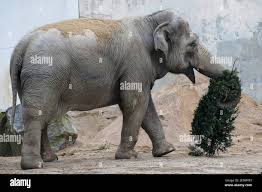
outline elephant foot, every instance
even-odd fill
[[[175,149],[173,145],[165,141],[164,141],[159,144],[153,147],[152,153],[154,157],[160,157],[169,153],[173,151],[175,151]]]
[[[51,162],[59,159],[58,158],[58,157],[55,153],[51,152],[43,152],[41,155],[42,158],[44,162]]]
[[[123,151],[119,148],[118,149],[115,155],[115,159],[126,159],[137,158],[138,154],[135,150]]]
[[[24,169],[34,169],[43,168],[43,162],[41,158],[37,156],[22,156],[21,163],[21,168]]]

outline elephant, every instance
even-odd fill
[[[184,74],[195,84],[194,69],[211,78],[220,77],[225,69],[218,63],[211,63],[211,55],[199,41],[198,35],[192,32],[188,22],[183,18],[175,14],[173,10],[167,9],[143,16],[139,16],[120,20],[94,19],[83,18],[68,20],[42,26],[25,35],[15,48],[12,54],[10,64],[10,72],[13,96],[13,110],[12,115],[14,119],[16,102],[18,93],[22,106],[22,113],[24,128],[23,144],[21,154],[21,169],[43,168],[44,162],[56,161],[57,157],[50,147],[47,135],[47,125],[53,117],[58,117],[70,111],[83,111],[118,104],[123,115],[123,122],[120,143],[115,154],[115,159],[125,159],[136,158],[138,154],[134,149],[137,140],[140,127],[142,127],[148,135],[152,143],[152,156],[160,157],[175,150],[174,146],[167,141],[158,115],[152,99],[151,92],[155,80],[163,78],[169,72],[176,74]],[[139,90],[134,85],[141,85]]]

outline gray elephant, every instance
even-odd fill
[[[151,91],[155,80],[162,78],[169,72],[177,74],[184,74],[195,84],[194,68],[208,77],[215,78],[221,75],[224,68],[218,64],[211,64],[211,59],[209,54],[199,43],[197,35],[191,32],[189,25],[185,20],[178,16],[171,10],[164,10],[145,16],[118,20],[76,19],[43,26],[25,36],[14,49],[11,60],[10,68],[13,96],[13,117],[15,113],[16,98],[18,93],[23,108],[22,112],[25,129],[23,142],[21,164],[22,169],[41,168],[43,163],[57,159],[50,147],[47,136],[47,124],[53,118],[74,110],[90,110],[96,108],[118,104],[123,114],[123,124],[120,144],[115,155],[115,159],[127,159],[138,156],[134,148],[137,141],[140,125],[144,129],[151,139],[153,147],[152,153],[156,158],[176,150],[173,146],[166,141],[162,126],[152,100]]]

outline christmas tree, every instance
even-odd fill
[[[198,106],[194,113],[194,118],[192,124],[192,129],[191,134],[194,136],[201,136],[201,141],[190,146],[190,150],[191,150],[189,154],[197,156],[202,155],[213,156],[220,151],[224,152],[228,147],[232,145],[232,135],[231,133],[234,128],[234,120],[236,119],[238,111],[237,104],[239,103],[241,96],[241,86],[237,71],[235,69],[231,71],[225,70],[222,76],[216,79],[211,79],[209,85],[207,94],[204,95],[200,101]]]

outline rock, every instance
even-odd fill
[[[2,112],[1,114],[0,112],[0,156],[15,156],[20,155],[21,149],[21,144],[22,140],[21,139],[22,132],[19,132],[12,129],[11,128],[9,121],[8,116],[6,112]],[[11,142],[5,139],[9,137],[18,138],[20,139],[18,141],[17,139],[15,143],[14,141]],[[19,128],[16,130],[19,130],[20,126],[16,127]],[[18,117],[17,120],[19,117],[19,115],[16,116]],[[17,122],[16,120],[16,123],[18,126]],[[18,109],[17,111],[19,111]],[[18,137],[19,136],[21,137]]]
[[[18,134],[22,134],[24,127],[23,128],[22,117],[22,109],[21,105],[17,105],[16,108],[16,110],[14,122],[14,128],[13,132],[17,133]],[[10,128],[11,120],[12,107],[11,107],[7,109],[6,113],[8,121],[8,124]]]
[[[62,117],[62,118],[51,121],[48,126],[48,133],[49,141],[53,150],[56,151],[63,149],[68,146],[74,144],[77,138],[77,131],[71,122],[71,119],[67,114]]]
[[[21,105],[16,105],[16,113],[14,123],[14,128],[12,129],[10,125],[11,123],[11,116],[12,108],[8,108],[6,112],[0,113],[0,156],[17,156],[21,154],[22,139],[24,127],[22,121],[22,109]],[[55,151],[61,150],[70,145],[74,144],[78,135],[77,136],[77,131],[71,122],[71,118],[67,114],[62,117],[51,121],[48,126],[48,135],[51,146],[51,148]]]

